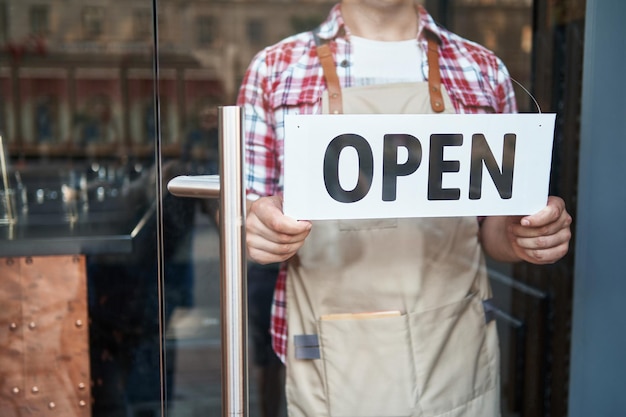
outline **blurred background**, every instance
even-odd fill
[[[219,173],[217,107],[234,104],[240,81],[253,55],[265,46],[297,32],[313,29],[325,18],[334,1],[319,0],[0,0],[0,122],[2,185],[0,191],[0,413],[2,417],[62,415],[68,417],[214,416],[220,414],[219,234],[215,225],[215,202],[171,196],[165,187],[173,176]],[[503,59],[516,83],[520,112],[557,112],[551,192],[564,197],[571,213],[576,217],[585,18],[585,0],[423,0],[424,5],[440,24],[493,50]],[[574,265],[573,249],[560,263],[546,267],[489,264],[502,347],[503,416],[568,416]],[[254,417],[284,416],[281,366],[254,333],[250,335],[250,414]],[[250,321],[265,323],[275,269],[270,267],[258,273],[267,280],[250,285]]]

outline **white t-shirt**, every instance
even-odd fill
[[[416,39],[389,42],[370,40],[352,35],[350,39],[351,43],[353,65],[352,72],[357,86],[377,84],[405,82],[417,82],[424,81],[422,70],[422,56]]]

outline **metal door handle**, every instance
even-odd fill
[[[248,391],[247,332],[247,279],[245,239],[245,191],[243,185],[243,108],[236,106],[218,107],[219,131],[220,175],[188,176],[174,177],[166,186],[173,195],[184,197],[213,198],[220,198],[220,263],[221,279],[220,283],[222,368],[222,416],[230,416],[245,417],[249,415]]]

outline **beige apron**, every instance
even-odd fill
[[[483,301],[491,296],[478,236],[478,225],[475,217],[467,218],[420,218],[335,221],[316,221],[303,247],[289,264],[287,287],[288,350],[287,355],[287,402],[290,417],[342,417],[461,416],[490,417],[499,415],[499,355],[495,321],[487,321]],[[440,88],[436,45],[433,56],[432,42],[429,53],[429,83],[397,84],[340,89],[327,45],[317,46],[329,87],[324,99],[324,111],[334,113],[414,113],[455,112],[444,88]]]

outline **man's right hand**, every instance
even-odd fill
[[[265,264],[285,261],[293,256],[303,244],[311,229],[312,223],[308,221],[298,221],[283,214],[282,205],[283,201],[281,196],[272,196],[270,197],[263,197],[253,202],[248,202],[248,212],[246,222],[246,240],[249,258],[257,263]]]

